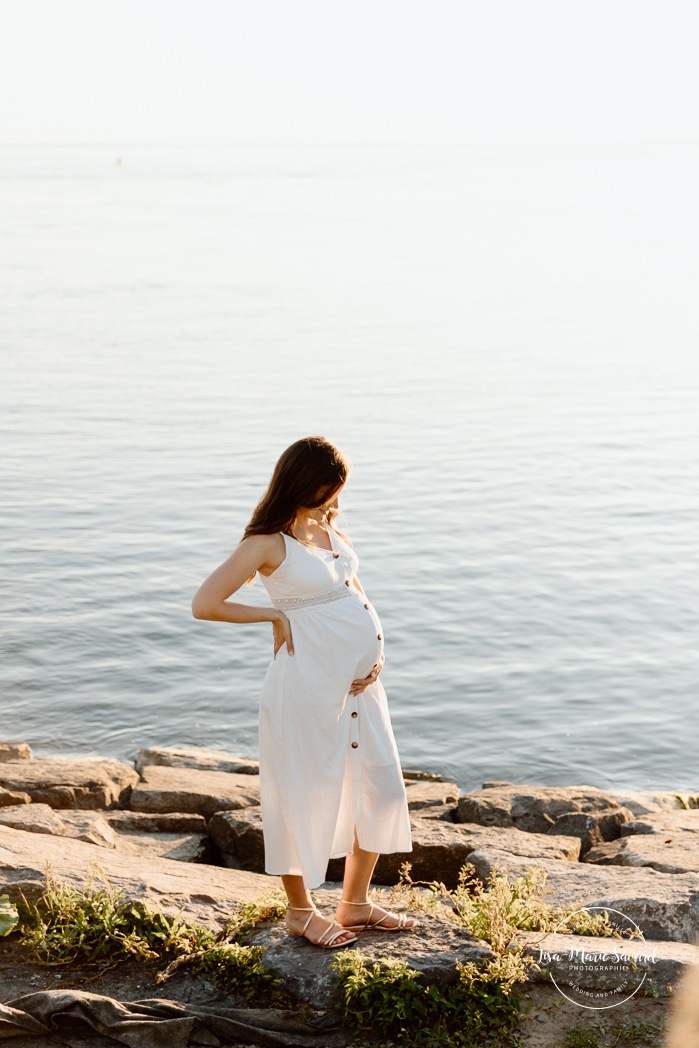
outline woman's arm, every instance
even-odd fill
[[[217,621],[240,622],[272,621],[275,609],[255,607],[239,603],[230,603],[226,600],[243,585],[260,567],[265,565],[268,556],[273,554],[271,543],[265,540],[274,540],[275,536],[251,536],[241,542],[228,559],[211,573],[198,589],[192,601],[192,612],[195,618]]]
[[[260,567],[277,568],[279,558],[277,535],[253,535],[241,541],[230,557],[211,573],[198,589],[192,601],[192,613],[196,619],[237,623],[272,622],[274,631],[274,655],[285,640],[289,654],[294,654],[289,621],[284,613],[273,607],[262,607],[227,601]]]

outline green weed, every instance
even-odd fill
[[[546,871],[536,865],[525,875],[511,882],[495,868],[485,885],[476,876],[472,863],[462,866],[456,889],[447,889],[442,882],[414,882],[410,876],[411,864],[402,865],[399,883],[388,892],[376,892],[377,898],[393,906],[399,902],[416,911],[439,912],[489,944],[496,956],[480,964],[456,962],[457,983],[446,987],[424,986],[421,973],[395,961],[368,964],[357,951],[346,951],[334,961],[343,995],[344,1021],[366,1031],[383,1030],[386,1036],[400,1035],[401,1046],[463,1045],[467,1048],[493,1043],[514,1044],[524,1002],[515,987],[525,984],[536,963],[524,953],[524,945],[516,933],[523,931],[541,932],[543,937],[564,922],[571,933],[621,937],[606,913],[592,915],[577,903],[566,908],[547,902]]]
[[[397,1037],[400,1045],[409,1048],[435,1048],[452,1045],[459,1048],[482,1048],[487,1045],[514,1043],[520,1015],[520,998],[507,992],[486,973],[475,975],[459,966],[459,979],[455,984],[440,986],[423,984],[423,974],[401,961],[368,962],[357,949],[345,951],[333,961],[343,998],[342,1016],[345,1023],[361,1031],[382,1031],[384,1038]],[[391,1041],[381,1039],[384,1045]]]
[[[478,969],[510,991],[515,983],[527,982],[530,969],[539,966],[524,954],[524,945],[516,934],[520,931],[542,932],[542,939],[565,921],[569,933],[621,937],[606,913],[593,914],[581,907],[580,901],[568,907],[555,906],[546,901],[545,896],[552,893],[546,887],[547,872],[536,865],[525,875],[511,882],[495,868],[485,884],[476,876],[474,865],[466,862],[460,870],[456,889],[448,889],[442,882],[414,882],[410,875],[411,865],[407,862],[401,867],[399,884],[393,889],[389,897],[392,902],[404,899],[411,908],[427,910],[441,909],[444,915],[490,945],[497,956]],[[475,979],[476,968],[472,965],[466,969]]]
[[[20,916],[20,944],[28,947],[37,963],[51,966],[60,965],[114,963],[127,960],[149,960],[196,951],[215,937],[209,930],[184,923],[182,911],[173,917],[168,917],[158,910],[154,910],[144,901],[134,903],[125,899],[122,892],[113,887],[96,867],[89,876],[85,889],[79,889],[55,879],[51,871],[47,872],[46,889],[36,904],[23,902]],[[99,877],[101,885],[95,885]]]
[[[46,966],[95,965],[114,965],[127,960],[152,961],[170,961],[166,969],[154,975],[156,983],[162,983],[183,966],[210,974],[213,982],[221,988],[241,993],[246,999],[259,998],[271,1004],[287,1002],[276,981],[261,965],[262,948],[245,945],[246,932],[260,920],[277,918],[284,909],[281,893],[256,902],[246,902],[235,911],[224,931],[218,934],[211,930],[185,921],[182,910],[171,918],[142,901],[135,903],[125,899],[123,892],[111,885],[102,871],[96,866],[89,874],[85,888],[79,889],[57,880],[49,869],[46,878],[46,890],[35,904],[24,901],[18,918],[19,944],[28,948],[34,961]]]
[[[6,894],[0,897],[0,936],[5,936],[13,932],[18,923],[19,917],[17,909]]]
[[[260,961],[265,948],[246,945],[238,942],[222,942],[207,949],[192,961],[191,967],[195,971],[204,971],[209,974],[214,985],[225,991],[236,991],[243,994],[248,1001],[254,999],[257,1006],[267,1002],[272,1006],[286,1006],[289,1002],[287,995],[282,992],[280,981],[267,972]]]
[[[653,1048],[661,1048],[664,1029],[658,1024],[635,1020],[625,1023],[619,1022],[611,1023],[601,1020],[588,1024],[578,1024],[566,1028],[564,1035],[563,1048],[622,1048],[622,1046],[634,1046],[647,1045]]]

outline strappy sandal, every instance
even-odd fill
[[[372,930],[373,929],[386,932],[392,932],[404,930],[407,931],[412,930],[418,927],[418,922],[408,925],[407,923],[408,919],[405,913],[393,913],[389,910],[379,920],[375,921],[371,920],[376,905],[370,900],[363,902],[353,902],[349,900],[341,899],[341,902],[355,906],[361,905],[370,907],[369,913],[365,924],[355,924],[344,926],[347,930],[354,931]],[[398,924],[394,926],[384,926],[383,922],[389,917],[397,918]]]
[[[288,905],[287,910],[310,911],[309,916],[300,932],[290,929],[287,924],[287,929],[291,935],[305,938],[314,945],[329,949],[343,947],[351,944],[357,941],[356,935],[341,942],[334,941],[351,929],[344,928],[336,921],[331,921],[329,928],[321,934],[318,940],[314,941],[308,938],[305,933],[312,919],[315,914],[327,921],[316,907],[289,907]],[[332,930],[336,924],[339,930],[333,933]]]

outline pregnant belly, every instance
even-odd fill
[[[353,597],[301,611],[290,617],[295,650],[295,662],[292,671],[301,677],[330,674],[348,689],[352,680],[366,678],[380,658],[384,646],[382,626],[372,605]]]
[[[375,612],[372,613],[360,606],[363,614],[360,620],[348,630],[347,642],[352,646],[353,654],[357,656],[353,679],[360,679],[366,677],[371,671],[379,659],[383,649],[383,632],[378,617]]]

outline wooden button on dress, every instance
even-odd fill
[[[353,717],[351,718],[356,718],[358,715],[357,711],[353,711],[351,715]]]
[[[355,741],[351,743],[353,749],[358,747],[358,743]]]

